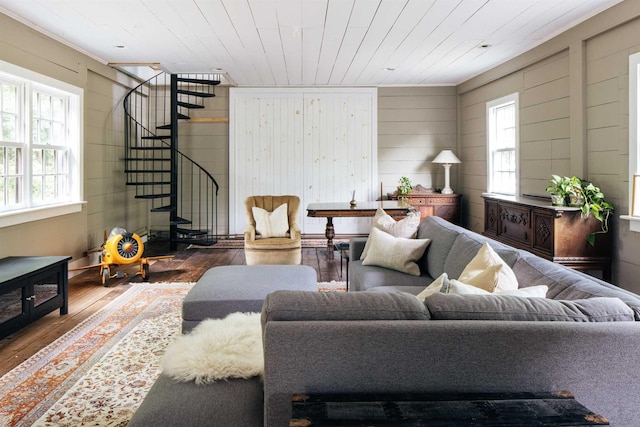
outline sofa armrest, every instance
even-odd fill
[[[349,246],[349,259],[352,261],[359,260],[364,249],[368,237],[356,237],[350,239]]]

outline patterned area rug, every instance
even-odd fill
[[[160,372],[160,360],[166,347],[179,335],[181,327],[181,301],[194,283],[163,284],[159,283],[136,283],[128,290],[95,314],[8,373],[0,379],[0,426],[126,426]],[[319,282],[319,291],[345,291],[344,281]]]
[[[125,426],[159,374],[159,361],[164,349],[180,331],[182,299],[193,283],[159,284],[137,284],[92,316],[14,369],[0,379],[0,426],[77,426],[81,425],[110,426]]]

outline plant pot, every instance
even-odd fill
[[[573,207],[581,207],[584,203],[584,199],[582,195],[578,195],[570,194],[569,197],[569,201],[568,206]]]
[[[551,194],[551,202],[553,206],[564,206],[565,204],[564,198],[562,195],[556,194]]]

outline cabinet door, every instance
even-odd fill
[[[553,213],[554,212],[541,210],[533,210],[533,239],[532,248],[549,256],[554,256],[554,225],[555,225]]]
[[[525,246],[529,246],[531,241],[531,235],[530,231],[531,227],[530,211],[528,208],[514,205],[499,203],[499,227],[498,234],[503,237],[517,241]]]
[[[31,303],[31,311],[30,316],[31,320],[38,318],[54,310],[62,305],[62,291],[61,287],[62,281],[60,268],[46,270],[45,271],[30,278],[30,294],[28,298]]]
[[[485,200],[485,225],[484,229],[486,234],[494,236],[498,235],[499,220],[499,216],[498,203],[493,201]]]
[[[21,287],[10,289],[8,286],[0,295],[0,338],[3,338],[18,328],[28,323],[28,303],[26,299],[26,287]]]

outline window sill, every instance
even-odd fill
[[[636,232],[640,232],[640,217],[627,215],[622,215],[621,214],[620,219],[624,220],[628,220],[630,223],[630,230]]]
[[[82,209],[82,205],[86,204],[86,202],[72,202],[51,206],[26,209],[0,213],[0,228],[7,227],[39,220],[80,212]]]

